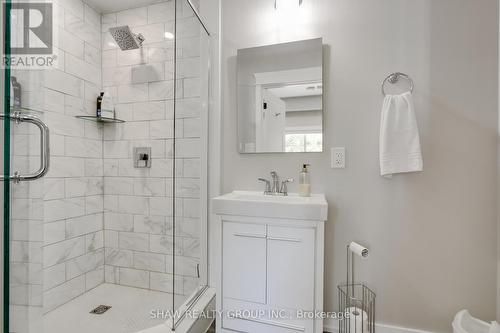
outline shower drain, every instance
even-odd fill
[[[89,312],[89,313],[93,314],[97,314],[100,315],[104,313],[111,308],[111,306],[103,305],[99,305],[99,306]]]

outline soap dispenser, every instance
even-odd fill
[[[311,194],[310,175],[308,170],[309,164],[303,164],[302,170],[299,174],[299,187],[298,192],[300,196],[305,197],[309,197]]]

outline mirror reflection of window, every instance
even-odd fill
[[[284,130],[280,130],[283,138],[285,152],[322,152],[322,81],[316,81],[308,83],[289,85],[273,88],[268,88],[267,91],[275,97],[279,98],[283,103],[284,111]],[[283,111],[271,108],[270,113],[276,117]]]
[[[301,133],[297,134],[285,134],[285,152],[322,152],[322,133]]]

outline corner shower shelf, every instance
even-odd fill
[[[85,120],[98,122],[105,123],[123,123],[126,121],[124,120],[119,119],[115,118],[101,117],[94,116],[82,115],[81,116],[77,116],[75,117],[81,119]]]

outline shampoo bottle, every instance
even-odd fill
[[[102,115],[102,101],[104,93],[105,92],[101,92],[99,96],[97,98],[97,103],[96,116],[100,118]]]
[[[101,117],[110,118],[115,118],[115,110],[114,106],[113,97],[107,92],[103,92],[105,93],[101,95],[102,99],[101,104]]]
[[[308,169],[309,164],[303,164],[302,170],[299,174],[299,187],[298,191],[300,196],[307,197],[309,197],[311,194],[310,175]]]

